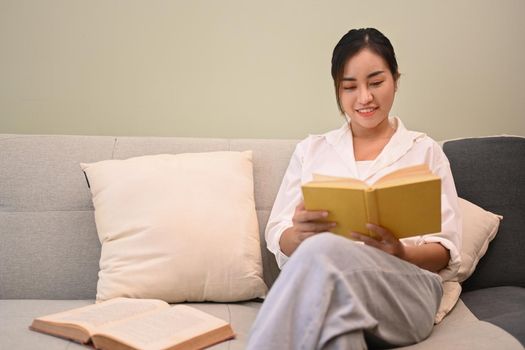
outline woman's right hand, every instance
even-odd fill
[[[328,211],[309,211],[305,209],[304,202],[302,202],[296,207],[294,215],[292,219],[293,226],[285,230],[281,236],[280,241],[280,246],[281,250],[285,255],[290,256],[301,243],[303,241],[309,237],[316,234],[328,231],[337,225],[333,222],[320,222],[320,220],[325,219],[328,215]]]

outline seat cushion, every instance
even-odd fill
[[[71,341],[29,330],[29,326],[34,318],[87,305],[94,303],[94,300],[0,300],[1,315],[0,320],[0,348],[21,350],[44,349],[48,350],[61,349],[71,349],[85,350],[86,347]],[[194,307],[230,322],[236,334],[236,338],[232,340],[218,344],[210,348],[216,350],[238,350],[245,349],[250,328],[262,303],[255,301],[249,301],[229,304],[213,303],[188,303],[187,305]]]
[[[512,349],[523,349],[522,345],[517,340],[504,330],[497,326],[484,321],[478,320],[465,305],[461,298],[448,316],[444,318],[442,322],[434,327],[429,337],[425,340],[417,344],[405,347],[398,348],[395,350],[428,350],[445,349],[466,350],[477,349],[475,350]]]
[[[87,349],[82,345],[56,337],[32,331],[27,328],[34,318],[91,304],[95,300],[0,300],[1,317],[0,322],[0,349],[44,349],[48,350],[61,349]],[[418,344],[403,348],[407,350],[421,350],[448,349],[453,348],[459,350],[482,349],[505,349],[510,350],[523,348],[517,340],[500,328],[490,323],[478,320],[460,300],[453,310],[439,325],[435,326],[430,337],[426,340]],[[249,332],[259,309],[262,304],[257,301],[224,304],[218,303],[189,303],[189,305],[230,322],[236,334],[236,338],[232,340],[218,344],[210,348],[214,350],[237,350],[245,349]]]
[[[463,293],[461,297],[464,302],[474,314],[478,318],[496,325],[504,329],[515,337],[525,346],[525,288],[517,287],[492,287]]]

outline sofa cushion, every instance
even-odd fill
[[[443,294],[437,311],[434,320],[434,324],[439,324],[451,311],[457,303],[459,299],[462,290],[460,282],[454,281],[447,281],[443,283]]]
[[[96,289],[100,243],[97,238],[90,193],[85,183],[85,178],[78,166],[79,161],[91,162],[111,157],[115,138],[106,136],[63,136],[27,135],[3,135],[0,140],[0,298],[9,299],[18,298],[51,299],[79,299],[94,298]]]
[[[454,280],[443,283],[443,296],[437,313],[435,319],[436,324],[440,322],[455,305],[459,298],[462,289],[460,283],[467,279],[473,272],[480,259],[485,253],[488,247],[489,243],[496,235],[501,217],[487,211],[459,197],[459,205],[463,224],[462,228],[461,263],[457,276]]]
[[[462,228],[461,265],[455,280],[462,282],[466,280],[474,271],[478,263],[486,252],[490,242],[495,238],[500,223],[501,217],[485,210],[474,204],[459,197],[459,202],[463,224]]]
[[[251,152],[209,152],[172,155],[168,154],[137,157],[124,160],[110,160],[81,165],[88,179],[93,196],[97,229],[102,246],[99,277],[97,288],[97,300],[105,300],[120,296],[161,299],[170,302],[195,301],[207,301],[227,302],[251,299],[265,295],[266,287],[262,278],[262,266],[258,230],[253,191]]]
[[[434,327],[429,337],[420,343],[409,346],[396,348],[396,350],[433,350],[440,349],[469,350],[473,349],[480,350],[509,349],[524,350],[518,340],[513,337],[503,329],[490,323],[478,320],[470,311],[461,300],[460,300],[449,315],[439,324]]]
[[[449,160],[459,196],[489,211],[503,216],[498,233],[490,245],[484,257],[480,261],[471,277],[463,283],[463,291],[489,287],[509,285],[525,287],[525,255],[523,251],[525,244],[525,172],[525,138],[519,137],[501,136],[455,140],[444,142],[443,149]]]
[[[53,350],[57,349],[70,350],[76,349],[83,350],[90,348],[68,340],[29,330],[29,326],[34,318],[91,304],[95,300],[0,300],[0,308],[2,316],[0,330],[0,349],[7,349],[27,350],[40,349]],[[236,334],[235,339],[220,343],[209,348],[215,350],[244,350],[251,326],[261,305],[259,301],[249,301],[229,304],[211,303],[189,303],[187,304],[229,322]]]
[[[264,229],[276,194],[297,140],[214,139],[210,138],[83,136],[73,135],[3,135],[0,138],[0,235],[0,255],[3,259],[0,265],[0,298],[84,299],[95,297],[99,258],[101,245],[97,238],[91,196],[83,173],[79,171],[78,162],[94,162],[107,159],[122,159],[149,154],[224,151],[240,151],[253,150],[255,193],[265,280],[269,287],[280,273],[274,257],[267,249],[264,240]]]
[[[87,305],[95,300],[0,300],[0,309],[2,313],[0,332],[0,348],[7,349],[27,350],[40,349],[52,350],[59,349],[86,349],[85,346],[56,337],[32,331],[28,327],[34,318]],[[452,347],[457,350],[486,350],[499,349],[514,350],[523,349],[517,340],[500,328],[487,322],[479,321],[460,301],[449,316],[434,328],[430,337],[419,344],[400,348],[406,350],[423,350],[448,349]],[[261,305],[260,302],[251,301],[228,304],[206,303],[193,303],[187,304],[230,322],[236,334],[236,338],[216,345],[210,348],[214,350],[238,350],[245,349],[250,329]]]
[[[495,287],[491,288],[486,288],[463,293],[462,299],[477,318],[492,323],[504,329],[515,337],[525,346],[525,288],[519,287]]]

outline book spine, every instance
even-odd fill
[[[379,217],[377,201],[376,195],[376,191],[373,189],[367,189],[365,192],[365,201],[367,217],[367,222],[374,224],[379,225]],[[368,229],[368,235],[374,238],[375,233]]]

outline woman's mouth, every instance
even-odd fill
[[[356,109],[357,114],[359,115],[366,118],[366,117],[370,117],[373,116],[378,107],[369,107],[365,108]]]

